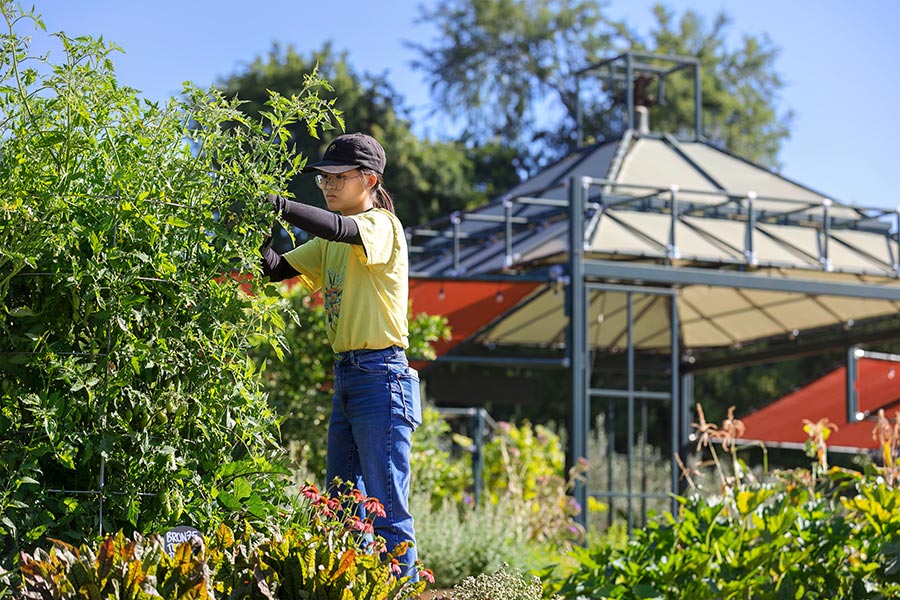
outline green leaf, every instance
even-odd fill
[[[180,228],[186,228],[191,226],[190,223],[178,217],[174,216],[169,216],[166,222],[168,225]]]
[[[638,584],[631,589],[637,598],[648,599],[663,599],[664,595],[657,590],[653,586],[642,584]]]

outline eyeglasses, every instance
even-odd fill
[[[336,191],[342,190],[347,180],[349,180],[360,177],[361,173],[358,172],[354,175],[335,175],[331,174],[327,175],[319,173],[315,175],[315,179],[317,186],[321,189],[331,188]]]

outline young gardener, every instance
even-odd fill
[[[411,433],[421,422],[418,373],[409,367],[404,349],[408,347],[408,261],[405,234],[394,212],[393,199],[382,183],[386,159],[382,146],[369,135],[355,133],[338,136],[329,146],[320,161],[307,166],[302,172],[313,172],[331,212],[275,196],[267,197],[277,212],[289,223],[318,236],[280,256],[268,243],[263,246],[263,273],[275,282],[299,275],[310,290],[322,289],[329,341],[335,353],[334,393],[327,448],[327,485],[337,478],[355,484],[364,494],[377,498],[384,506],[386,516],[374,519],[375,532],[385,539],[388,552],[402,542],[415,543],[414,523],[409,509]],[[413,545],[399,558],[405,575],[417,578],[415,549]]]

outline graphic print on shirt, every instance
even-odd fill
[[[336,331],[337,323],[340,313],[341,304],[345,273],[341,272],[335,272],[328,269],[326,272],[326,284],[323,290],[325,315],[327,324],[332,331]]]

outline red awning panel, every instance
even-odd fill
[[[846,388],[846,367],[841,367],[755,412],[742,418],[746,429],[742,439],[762,441],[766,443],[804,443],[808,436],[803,429],[804,418],[814,423],[823,418],[827,418],[839,427],[827,440],[828,446],[873,449],[878,446],[872,435],[875,423],[871,418],[875,417],[880,409],[884,409],[887,416],[892,419],[900,405],[900,363],[886,360],[862,358],[858,362],[858,375],[857,388],[859,405],[858,410],[869,415],[869,419],[850,424],[847,419]]]
[[[446,317],[452,330],[452,339],[447,342],[438,342],[433,345],[439,356],[444,354],[511,309],[543,283],[531,282],[489,282],[409,278],[409,294],[412,304],[412,314],[426,313],[430,315],[442,315]]]

